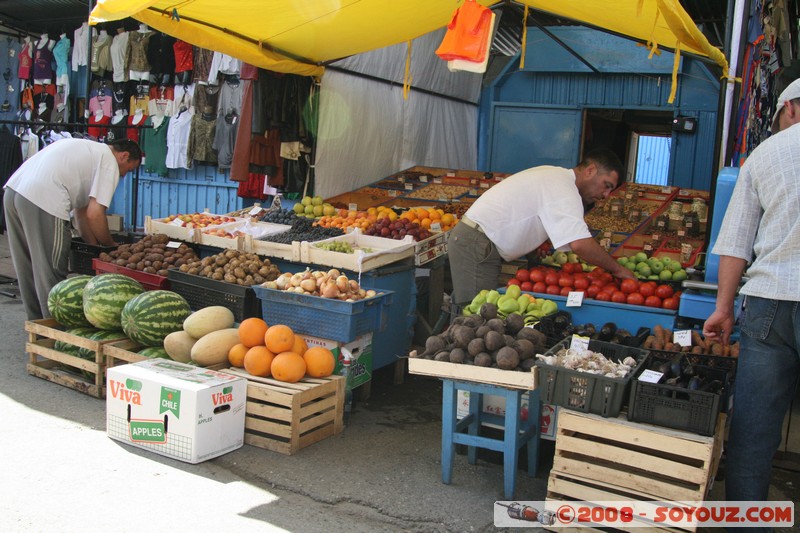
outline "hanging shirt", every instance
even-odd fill
[[[91,72],[102,75],[106,72],[111,71],[113,67],[111,56],[111,45],[112,41],[111,37],[106,34],[101,33],[94,40],[92,47],[92,57]]]
[[[48,40],[43,47],[39,48],[38,46],[34,49],[33,66],[33,76],[34,80],[52,80],[54,73],[52,65],[53,61],[53,53],[49,47],[50,40]]]
[[[89,44],[88,44],[90,33],[93,40],[96,33],[96,29],[88,27],[88,23],[84,22],[74,33],[74,37],[73,41],[74,45],[72,51],[72,71],[78,71],[79,66],[86,66],[89,49]]]
[[[192,45],[184,41],[176,40],[173,45],[173,49],[175,61],[175,72],[178,73],[193,70],[194,60],[193,62],[194,53]]]
[[[89,112],[93,114],[97,109],[102,109],[104,115],[109,117],[113,115],[113,93],[111,89],[107,87],[101,87],[91,91],[88,107]]]
[[[174,99],[172,116],[178,114],[184,108],[193,112],[195,111],[193,103],[193,100],[195,84],[185,85],[175,85],[174,90]]]
[[[243,89],[244,85],[240,80],[233,83],[226,81],[220,85],[219,98],[217,108],[217,115],[224,115],[233,112],[240,114],[242,106],[243,96]]]
[[[152,36],[153,32],[142,33],[137,31],[135,32],[130,32],[128,44],[128,68],[133,71],[142,72],[150,72],[150,66],[147,55],[147,47],[149,40]]]
[[[166,75],[172,75],[175,71],[175,56],[173,46],[176,38],[157,32],[149,39],[147,47],[147,56],[150,67],[149,72],[153,75],[161,76]]]
[[[167,145],[166,166],[173,169],[180,168],[191,168],[191,161],[187,157],[187,151],[190,132],[192,121],[192,115],[188,110],[173,116],[170,120],[167,135]]]
[[[169,127],[170,117],[165,116],[159,125],[150,129],[143,129],[140,131],[141,147],[145,154],[145,163],[142,165],[147,172],[164,177],[168,176],[168,169],[166,165],[167,143],[167,132]],[[152,126],[154,117],[148,117],[144,125]]]
[[[214,52],[210,50],[198,47],[195,47],[194,51],[193,70],[193,80],[196,82],[200,81],[201,82],[208,83],[211,65],[213,58]]]
[[[102,115],[98,120],[96,114],[91,114],[88,120],[89,127],[87,129],[88,135],[98,140],[105,138],[108,130],[105,126],[110,123],[110,116]]]
[[[209,83],[216,84],[217,80],[218,74],[239,75],[241,68],[241,60],[236,59],[231,56],[218,52],[214,52],[207,80]]]
[[[128,81],[128,70],[127,55],[129,36],[129,32],[122,32],[113,37],[112,43],[110,49],[113,74],[112,78],[115,83]]]
[[[135,126],[144,125],[148,117],[143,114],[140,115],[132,114],[128,116],[127,122],[128,126]],[[135,142],[139,143],[140,139],[140,129],[136,127],[128,127],[126,134],[126,138]]]
[[[60,38],[53,49],[52,53],[56,64],[56,77],[58,81],[65,77],[68,81],[69,69],[69,52],[71,43],[68,37],[65,36]]]
[[[192,118],[191,126],[187,150],[187,159],[190,161],[195,161],[216,164],[218,159],[217,154],[213,147],[216,125],[216,121],[214,117],[204,117],[202,113],[196,113]]]
[[[174,107],[174,89],[173,87],[161,85],[152,87],[149,92],[148,115],[156,115],[160,112],[167,116],[172,116]]]
[[[33,47],[33,42],[26,42],[23,46],[19,54],[18,79],[21,80],[29,80],[31,76],[33,61],[33,57],[32,53]]]
[[[233,114],[227,116],[223,115],[218,117],[216,123],[216,129],[214,138],[213,147],[217,152],[218,162],[218,168],[223,169],[229,169],[231,165],[238,126],[238,117]]]
[[[131,93],[129,84],[122,82],[114,83],[114,89],[112,93],[112,108],[114,112],[120,110],[124,111],[125,116],[129,113],[128,110],[129,102]]]

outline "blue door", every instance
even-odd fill
[[[582,110],[544,107],[501,105],[496,105],[493,112],[491,144],[489,167],[492,171],[513,173],[528,168],[541,165],[553,165],[568,168],[574,167],[579,161],[583,115]]]

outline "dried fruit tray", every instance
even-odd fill
[[[399,240],[363,235],[359,229],[347,234],[311,243],[307,242],[301,242],[301,263],[341,268],[357,272],[364,272],[411,257],[415,252],[415,242],[409,237]],[[355,248],[354,253],[344,253],[323,249],[319,245],[334,242],[347,242]]]

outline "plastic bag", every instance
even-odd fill
[[[435,53],[442,59],[448,61],[459,59],[476,62],[483,62],[488,52],[489,35],[492,30],[492,11],[473,0],[467,0],[461,7],[457,9],[447,27],[447,31],[442,42]]]

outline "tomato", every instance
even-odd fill
[[[679,298],[674,297],[669,297],[664,299],[661,306],[665,309],[673,310],[677,310],[679,307],[679,302],[680,304]]]
[[[611,297],[611,301],[615,303],[626,303],[627,299],[627,295],[623,292],[617,290],[612,293]]]
[[[626,303],[633,305],[643,305],[645,301],[645,297],[640,292],[634,292],[627,295]]]
[[[613,275],[607,272],[602,272],[599,278],[608,283],[612,281],[615,277]]]
[[[600,291],[596,296],[595,299],[599,301],[609,301],[611,300],[611,296],[609,293]]]
[[[661,299],[665,299],[670,297],[674,295],[674,291],[671,286],[664,284],[657,286],[655,291],[655,295]]]
[[[557,285],[548,285],[545,292],[548,294],[555,295],[559,295],[560,293],[561,288],[560,286],[556,284]]]
[[[607,284],[600,289],[600,293],[605,293],[610,295],[617,290],[615,286],[612,284]]]
[[[558,285],[562,287],[572,287],[574,282],[574,277],[570,274],[561,274],[558,281]]]
[[[562,287],[559,294],[564,297],[568,296],[571,291],[572,293],[572,288],[567,286],[563,287]]]
[[[568,262],[561,265],[561,273],[564,274],[571,274],[573,271],[573,263]]]
[[[529,292],[533,291],[533,284],[529,281],[525,281],[521,283],[520,287],[522,291],[526,291]]]
[[[533,284],[533,288],[532,291],[534,292],[543,293],[547,290],[547,285],[542,281],[540,281]]]
[[[558,285],[559,279],[559,274],[553,271],[551,271],[546,273],[545,278],[544,280],[547,285]]]
[[[507,283],[507,287],[511,285],[521,285],[521,283],[518,279],[514,278],[511,278]]]
[[[605,281],[597,279],[592,279],[591,284],[591,286],[597,286],[598,288],[602,288],[608,284]]]
[[[636,292],[639,287],[639,282],[633,279],[624,279],[621,283],[620,288],[621,292],[626,294],[630,294]]]
[[[529,280],[534,283],[543,282],[545,279],[545,274],[541,269],[534,268],[529,271]]]
[[[518,269],[515,275],[515,278],[521,282],[526,282],[530,280],[530,271],[526,269]]]
[[[642,296],[646,297],[651,296],[655,294],[655,290],[657,286],[656,282],[651,280],[640,284],[639,291]]]
[[[576,290],[587,290],[590,285],[589,280],[585,277],[577,277],[576,275],[573,285]]]
[[[651,307],[661,307],[662,305],[662,300],[660,297],[653,295],[655,296],[650,296],[645,299],[645,305]]]
[[[600,287],[596,285],[590,285],[585,291],[585,296],[589,298],[596,298],[600,291]]]

